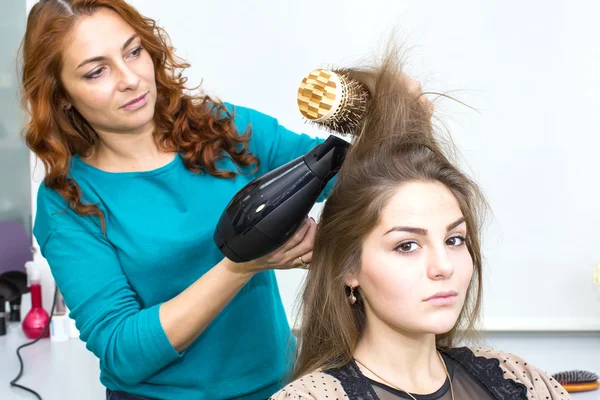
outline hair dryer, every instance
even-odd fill
[[[226,257],[235,262],[251,261],[266,255],[280,247],[295,233],[314,205],[329,180],[338,172],[346,156],[349,146],[347,141],[336,136],[330,136],[325,142],[315,147],[304,156],[290,162],[252,181],[238,192],[231,201],[221,216],[214,234],[214,240],[219,249]],[[327,129],[342,134],[356,135],[360,122],[364,117],[368,106],[370,95],[365,85],[342,71],[318,69],[310,72],[303,80],[299,88],[297,98],[299,110],[307,120]]]
[[[220,250],[226,257],[235,262],[245,262],[259,258],[275,250],[285,243],[299,228],[328,182],[337,172],[343,163],[349,143],[335,136],[331,136],[323,143],[318,145],[305,155],[294,160],[252,181],[239,191],[230,202],[221,216],[214,234],[214,241]]]

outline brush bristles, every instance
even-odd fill
[[[348,74],[331,70],[317,69],[308,74],[303,80],[298,91],[298,106],[303,116],[310,122],[335,132],[346,135],[352,135],[357,133],[357,128],[367,112],[369,93],[364,84],[349,78]]]
[[[571,371],[565,371],[556,373],[551,376],[562,385],[573,383],[583,383],[594,382],[598,380],[598,375],[588,371],[575,370]]]

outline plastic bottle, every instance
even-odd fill
[[[33,264],[28,265],[27,272],[29,275],[31,302],[31,308],[24,320],[23,319],[22,328],[26,336],[31,339],[37,339],[44,331],[49,323],[50,318],[47,312],[42,308],[42,295],[41,278],[39,269]],[[45,338],[49,337],[49,330],[47,330],[43,337]]]

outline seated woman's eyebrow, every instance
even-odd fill
[[[428,230],[423,228],[416,227],[400,226],[396,226],[387,231],[384,236],[392,232],[404,232],[413,233],[421,236],[425,236],[428,234]],[[465,218],[461,217],[460,219],[448,225],[446,229],[450,231],[465,222]]]

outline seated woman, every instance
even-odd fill
[[[481,218],[485,202],[477,186],[450,160],[448,150],[436,136],[423,100],[410,88],[411,82],[403,73],[397,57],[391,54],[376,68],[346,70],[352,79],[365,85],[371,95],[365,116],[360,122],[354,143],[338,176],[338,181],[323,210],[303,297],[298,353],[291,383],[272,396],[275,400],[304,399],[382,399],[462,399],[570,399],[569,394],[553,378],[516,356],[487,348],[457,346],[472,333],[479,314],[482,289],[482,257],[480,245]]]

